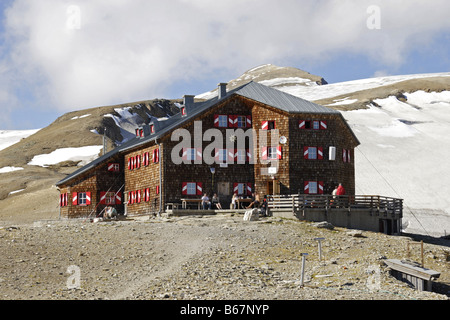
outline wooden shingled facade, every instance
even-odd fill
[[[269,194],[330,194],[338,183],[342,183],[349,195],[355,193],[354,149],[359,143],[341,114],[321,106],[317,110],[293,111],[281,105],[274,105],[279,99],[268,105],[266,92],[280,95],[278,90],[251,83],[246,89],[263,90],[263,98],[236,90],[227,93],[225,97],[215,98],[206,102],[185,104],[178,115],[169,123],[162,123],[147,130],[147,135],[137,134],[136,139],[126,146],[98,160],[98,164],[67,178],[58,184],[62,195],[67,194],[69,199],[61,205],[62,217],[78,217],[101,212],[106,205],[100,203],[101,196],[108,190],[120,191],[122,203],[113,205],[119,213],[125,212],[129,215],[139,215],[163,212],[167,203],[180,203],[181,199],[198,199],[206,192],[210,197],[217,192],[224,208],[229,208],[231,197],[236,192],[243,197],[248,197],[254,192],[262,196]],[[190,133],[191,141],[189,148],[178,149],[180,140],[173,139],[173,134],[178,128]],[[211,148],[212,139],[204,136],[209,129],[219,130],[223,138],[223,148]],[[233,131],[240,129],[247,133],[252,131],[252,136],[246,138],[244,144],[230,144]],[[71,202],[72,194],[90,192],[90,204],[76,205]],[[109,163],[118,163],[120,171],[113,174],[107,170]],[[176,155],[182,159],[182,164],[174,161],[174,150],[179,151]],[[207,156],[214,157],[214,163],[207,163],[203,160]],[[288,96],[287,103],[298,101]]]

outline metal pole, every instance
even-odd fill
[[[307,253],[303,253],[301,254],[302,256],[302,266],[301,273],[300,286],[303,287],[304,281],[304,276],[305,266],[306,256],[309,254]]]
[[[319,258],[319,262],[320,260],[321,262],[322,256],[321,241],[326,239],[324,238],[314,238],[314,240],[318,241]]]

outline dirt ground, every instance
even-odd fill
[[[420,262],[420,246],[413,245],[408,256],[407,243],[414,240],[409,236],[391,236],[365,231],[354,234],[343,228],[326,229],[307,222],[263,216],[257,221],[245,221],[240,213],[209,216],[173,217],[143,217],[114,221],[92,222],[88,220],[41,220],[30,223],[3,222],[0,227],[0,300],[219,300],[448,300],[450,295],[450,240],[424,239],[425,267],[442,273],[433,283],[433,292],[420,292],[390,276],[384,259],[407,259]],[[321,259],[318,252],[318,237],[323,237]],[[304,274],[302,278],[302,253],[306,253]]]

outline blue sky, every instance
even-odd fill
[[[165,1],[133,0],[9,0],[0,2],[1,17],[0,36],[0,130],[43,128],[66,112],[93,107],[157,98],[180,98],[185,94],[197,94],[214,89],[218,82],[229,81],[256,66],[269,63],[281,66],[295,67],[323,77],[330,83],[387,75],[450,72],[450,18],[450,2],[446,0],[426,1],[302,0],[169,0]]]

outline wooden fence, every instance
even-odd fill
[[[352,209],[367,209],[371,211],[371,213],[384,213],[395,214],[402,218],[403,208],[403,200],[395,198],[381,196],[361,195],[350,196],[348,195],[341,196],[323,195],[310,195],[297,194],[293,195],[272,195],[268,196],[268,204],[269,210],[275,209],[279,210],[292,211],[295,215],[295,213],[305,209],[321,209],[327,212],[336,208],[341,209],[347,209],[350,213]]]

